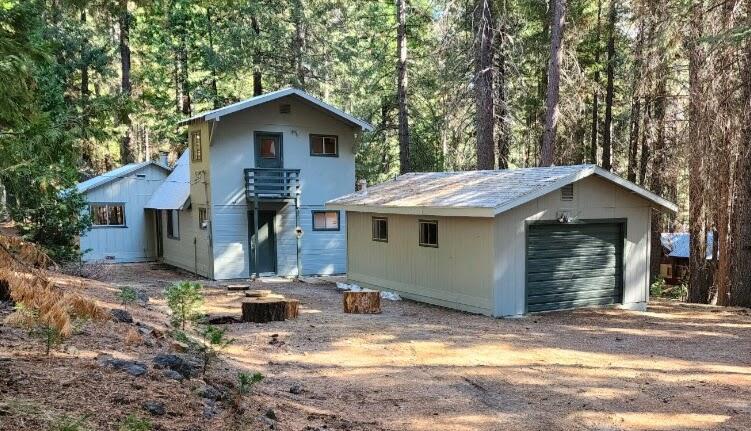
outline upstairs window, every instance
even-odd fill
[[[419,220],[419,245],[425,247],[438,247],[438,242],[437,221],[427,220]]]
[[[179,214],[178,210],[167,210],[167,237],[175,239],[179,239]]]
[[[96,227],[125,227],[124,204],[90,204],[90,213],[92,221],[92,225]]]
[[[372,240],[382,242],[388,242],[388,222],[387,218],[383,217],[372,217]]]
[[[313,211],[313,231],[339,231],[339,211]]]
[[[277,150],[276,146],[277,140],[273,137],[262,137],[259,148],[259,154],[261,158],[272,159],[276,158]]]
[[[195,162],[202,162],[202,154],[201,135],[200,131],[195,131],[190,134],[190,138],[192,159]]]
[[[338,156],[338,137],[333,135],[320,135],[310,134],[310,154],[313,156],[336,157]]]

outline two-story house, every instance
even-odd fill
[[[355,152],[361,133],[372,128],[368,123],[352,116],[298,89],[289,88],[258,96],[183,120],[180,124],[187,126],[189,147],[170,174],[145,207],[158,212],[156,254],[165,262],[213,279],[245,278],[256,275],[274,274],[287,276],[346,273],[346,219],[340,211],[324,209],[325,201],[355,191]]]

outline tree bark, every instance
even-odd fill
[[[494,148],[493,81],[493,43],[492,18],[489,0],[476,0],[474,5],[475,59],[475,72],[474,87],[476,114],[475,124],[476,134],[476,145],[477,169],[486,170],[494,168],[495,160]]]
[[[411,141],[409,125],[408,102],[407,48],[406,29],[406,0],[396,0],[397,28],[397,65],[396,69],[397,77],[398,128],[400,168],[400,173],[412,172],[411,155]]]
[[[509,161],[509,154],[511,142],[511,132],[509,124],[508,91],[507,93],[507,51],[506,47],[508,30],[506,12],[506,0],[501,0],[499,9],[497,13],[498,30],[495,40],[495,49],[496,69],[494,74],[496,85],[496,98],[495,103],[497,107],[497,112],[496,116],[497,122],[497,141],[496,145],[497,151],[498,169],[507,169]]]
[[[119,0],[119,26],[120,36],[119,43],[121,62],[121,91],[124,101],[124,106],[121,110],[120,115],[120,123],[124,128],[124,134],[121,138],[120,153],[121,163],[125,164],[134,162],[134,152],[132,147],[131,136],[130,101],[131,103],[131,55],[129,42],[130,20],[131,18],[128,9],[128,0]]]
[[[253,69],[253,96],[258,96],[263,94],[262,76],[258,44],[258,40],[256,40],[254,50],[252,55]],[[260,28],[257,20],[255,16],[251,16],[251,27],[255,34],[257,39],[260,38]]]
[[[627,177],[628,180],[635,183],[637,179],[638,158],[638,149],[641,118],[641,84],[643,61],[642,57],[645,38],[645,27],[643,19],[639,26],[634,57],[635,59],[632,86],[632,96],[630,120]]]
[[[209,67],[211,75],[210,80],[212,103],[214,109],[217,109],[221,107],[221,103],[219,99],[218,90],[218,82],[216,66],[216,52],[214,47],[213,32],[213,15],[211,7],[207,7],[206,12],[209,48],[211,57]]]
[[[295,73],[295,86],[305,90],[305,72],[303,54],[304,56],[306,38],[305,35],[305,21],[304,6],[302,0],[293,0],[291,10],[294,27],[294,34],[292,39],[293,61],[293,66]]]
[[[693,3],[691,14],[691,44],[689,51],[689,140],[692,144],[692,149],[688,152],[689,162],[689,229],[690,241],[688,302],[697,303],[707,303],[709,299],[709,287],[711,282],[706,257],[707,246],[706,241],[707,234],[706,229],[704,172],[705,140],[702,131],[703,118],[702,107],[704,94],[701,70],[704,66],[703,52],[699,40],[702,36],[701,30],[703,26],[703,1]]]
[[[552,3],[554,7],[552,12],[551,33],[551,45],[546,99],[545,122],[542,138],[540,160],[540,166],[552,166],[555,161],[555,146],[559,108],[560,73],[562,57],[562,45],[565,17],[565,0],[553,0]]]
[[[745,71],[742,81],[744,91],[741,109],[745,119],[742,134],[741,145],[736,174],[736,182],[737,186],[734,208],[734,263],[732,283],[730,292],[729,303],[736,306],[751,307],[751,41],[747,37],[745,52]],[[746,26],[751,29],[751,0],[746,0]]]
[[[607,50],[607,63],[606,70],[607,78],[605,106],[605,113],[603,129],[603,144],[602,165],[603,169],[612,170],[612,158],[613,154],[612,141],[612,114],[614,94],[614,73],[616,56],[615,47],[615,38],[617,19],[617,12],[615,0],[611,0],[609,16],[609,30]]]
[[[664,191],[664,180],[666,165],[665,120],[665,116],[667,101],[667,93],[666,95],[668,74],[667,65],[663,65],[660,69],[659,81],[655,98],[655,116],[657,123],[657,136],[654,144],[653,153],[653,159],[650,186],[650,190],[657,195],[662,195]],[[662,249],[660,236],[665,229],[663,218],[661,213],[653,210],[651,220],[651,247],[650,280],[652,282],[656,280],[659,275],[660,258]]]
[[[179,66],[180,64],[179,73],[181,101],[181,113],[186,116],[190,116],[192,112],[192,105],[190,93],[189,72],[188,50],[187,41],[188,37],[186,29],[182,28],[180,35],[178,52]]]
[[[593,165],[598,163],[597,153],[598,147],[599,98],[600,68],[600,46],[601,24],[601,18],[602,0],[598,0],[597,5],[597,10],[596,45],[594,59],[595,72],[594,73],[594,88],[592,96],[592,111],[590,149],[590,161]]]

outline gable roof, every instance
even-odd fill
[[[114,181],[128,176],[152,164],[169,172],[170,168],[155,161],[147,161],[145,162],[128,164],[84,181],[77,184],[75,189],[81,194]]]
[[[189,118],[180,121],[177,125],[185,125],[195,121],[203,121],[218,120],[222,117],[233,113],[260,105],[288,96],[295,96],[318,108],[325,110],[349,124],[368,131],[373,131],[373,126],[367,122],[351,115],[333,106],[328,104],[304,91],[290,87],[257,96],[213,110],[205,112]]]
[[[676,205],[612,173],[594,165],[574,165],[568,166],[541,167],[507,170],[452,172],[408,173],[386,182],[367,188],[366,192],[358,192],[340,197],[327,202],[326,207],[356,211],[391,213],[492,217],[556,190],[566,185],[590,176],[595,175],[625,188],[660,207],[673,212],[677,211]]]
[[[680,232],[676,233],[661,233],[661,240],[662,246],[669,252],[668,257],[685,258],[690,258],[690,234],[686,232]],[[706,251],[705,255],[706,259],[712,259],[714,236],[711,232],[708,232],[706,239]]]
[[[171,173],[157,189],[144,207],[148,209],[181,209],[185,208],[190,197],[190,150],[185,150],[178,159]]]

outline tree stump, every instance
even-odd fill
[[[343,307],[345,313],[364,314],[376,314],[381,312],[380,303],[380,292],[376,290],[365,289],[361,291],[345,291],[343,295]]]
[[[265,323],[272,321],[282,321],[289,319],[296,318],[299,313],[299,301],[293,299],[275,298],[254,298],[243,301],[242,306],[242,322]]]
[[[245,296],[247,297],[251,297],[256,298],[265,297],[269,296],[272,292],[269,290],[256,289],[254,290],[249,290],[245,292]]]
[[[251,288],[249,284],[227,284],[226,287],[228,291],[246,291]]]

